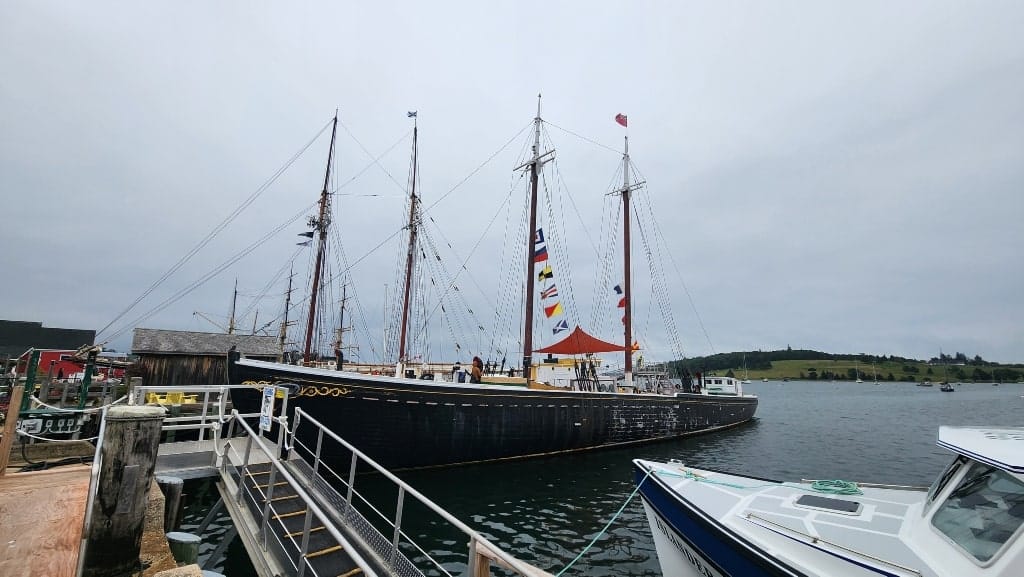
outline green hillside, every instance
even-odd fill
[[[867,382],[873,382],[876,374],[878,381],[920,382],[928,380],[935,382],[946,380],[953,382],[1016,382],[1024,379],[1024,364],[1007,365],[987,362],[977,356],[970,360],[961,353],[928,360],[921,360],[890,356],[833,354],[810,350],[797,350],[787,349],[778,351],[759,351],[724,353],[670,363],[675,371],[703,372],[744,378],[747,374],[751,380],[843,380],[854,381],[858,377]]]

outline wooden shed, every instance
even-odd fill
[[[278,337],[136,328],[133,333],[132,353],[137,359],[131,371],[132,376],[141,376],[144,384],[167,386],[210,385],[226,384],[227,354],[233,345],[244,357],[272,361],[277,360],[280,352]]]

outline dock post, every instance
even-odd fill
[[[179,517],[183,487],[183,479],[169,476],[157,476],[156,481],[164,496],[165,500],[164,523],[164,533],[178,531]]]
[[[139,568],[139,556],[149,490],[153,480],[164,408],[155,406],[129,406],[119,405],[107,409],[104,426],[104,435],[101,441],[99,474],[93,496],[92,515],[86,533],[82,577],[120,577],[134,574]]]
[[[188,565],[197,563],[198,553],[202,538],[194,534],[183,532],[167,532],[166,537],[173,557],[178,564]]]
[[[8,410],[4,423],[3,436],[0,440],[0,477],[4,477],[6,470],[15,434],[17,422],[19,415],[19,409],[24,392],[24,385],[20,384],[12,385],[10,396]]]

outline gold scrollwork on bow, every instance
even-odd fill
[[[301,388],[297,396],[315,397],[322,396],[328,396],[339,397],[348,395],[350,391],[346,387],[334,386],[318,386],[304,385]]]

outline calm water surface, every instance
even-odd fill
[[[928,485],[952,456],[935,445],[938,425],[1024,426],[1024,385],[964,384],[951,393],[905,383],[755,382],[745,389],[761,398],[755,422],[728,431],[651,445],[505,463],[406,473],[399,475],[437,503],[511,553],[555,574],[577,556],[634,492],[630,463],[633,458],[678,459],[687,464],[783,480],[823,478],[910,485]],[[640,501],[636,496],[590,550],[565,575],[621,576],[661,576],[652,540]],[[429,525],[410,529],[443,559],[465,554],[465,542],[434,532]],[[237,538],[224,561],[212,568],[233,577],[255,575]],[[194,529],[216,499],[215,489],[191,488],[201,499],[193,500],[186,513],[184,530]],[[231,522],[223,516],[208,530],[200,556],[209,555]]]

